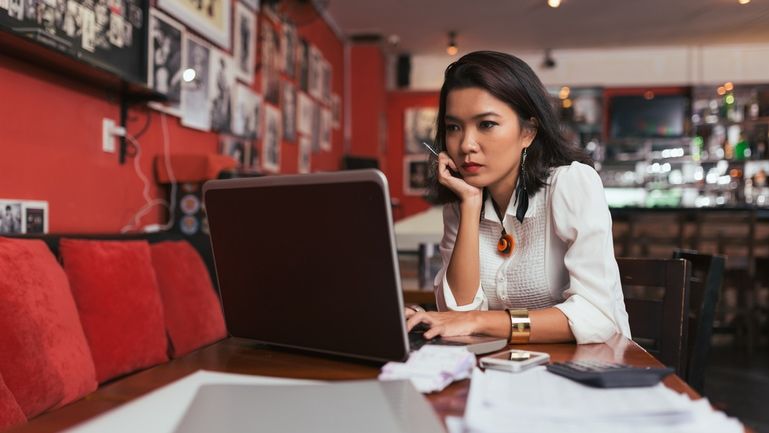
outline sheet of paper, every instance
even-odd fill
[[[379,376],[379,380],[390,380],[409,379],[419,392],[426,393],[440,391],[454,381],[468,378],[475,363],[475,356],[463,347],[434,345],[425,345],[417,351],[411,354],[406,363],[388,362],[383,368]]]
[[[572,432],[675,432],[688,433],[712,431],[729,432],[742,432],[742,427],[739,422],[711,409],[706,400],[691,401],[687,396],[675,392],[661,384],[652,387],[609,389],[592,388],[547,372],[544,367],[539,367],[517,374],[491,370],[484,372],[476,369],[473,374],[465,416],[466,429],[475,432],[496,432],[527,431],[567,433]]]
[[[168,433],[173,432],[195,395],[199,387],[206,384],[254,384],[287,385],[317,383],[323,382],[216,372],[201,370],[196,372],[103,414],[91,420],[67,430],[68,433],[101,433],[105,432],[116,433]]]

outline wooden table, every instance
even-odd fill
[[[98,390],[81,400],[49,413],[42,415],[10,431],[14,433],[25,432],[53,432],[70,427],[201,369],[217,371],[292,378],[332,380],[369,379],[377,377],[381,364],[370,363],[304,353],[297,351],[271,349],[243,339],[229,338],[179,359],[137,373],[103,386]],[[619,362],[640,366],[661,366],[659,362],[632,341],[618,336],[604,344],[581,345],[569,344],[535,344],[515,347],[550,353],[553,362],[575,359],[588,359]],[[442,392],[428,395],[428,399],[441,418],[450,415],[463,416],[470,385],[469,379],[452,384]],[[676,391],[688,394],[691,398],[698,398],[697,394],[679,378],[671,375],[665,381],[666,385]]]

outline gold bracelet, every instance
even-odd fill
[[[530,339],[531,325],[528,309],[506,309],[506,311],[510,317],[511,327],[510,335],[508,340],[510,344],[524,344],[528,343]]]

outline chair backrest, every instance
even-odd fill
[[[674,367],[679,377],[686,378],[686,353],[688,326],[690,263],[683,259],[617,258],[631,330],[635,340],[666,365]]]
[[[688,260],[692,266],[690,283],[689,312],[689,322],[687,356],[688,361],[686,382],[702,395],[704,389],[704,374],[710,349],[716,307],[724,278],[725,257],[717,255],[702,254],[689,250],[674,250],[673,258],[682,258]]]

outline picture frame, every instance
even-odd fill
[[[281,101],[280,105],[282,110],[283,130],[283,140],[294,143],[297,138],[297,95],[295,86],[292,82],[284,81],[281,84]]]
[[[48,201],[9,199],[0,199],[0,235],[9,234],[43,234],[49,232],[49,222]]]
[[[404,195],[411,196],[424,196],[427,192],[429,181],[429,157],[426,155],[406,155],[404,158],[403,175]]]
[[[221,134],[219,137],[219,152],[220,154],[229,156],[235,160],[238,168],[245,168],[250,161],[250,155],[247,153],[251,151],[250,143],[244,138],[228,134]]]
[[[260,34],[260,67],[262,86],[262,93],[265,101],[275,105],[279,103],[280,89],[280,63],[281,59],[280,46],[280,35],[275,22],[266,17],[261,21],[259,30]]]
[[[305,92],[298,92],[298,131],[299,133],[307,136],[311,136],[313,132],[313,115],[315,107],[315,103]]]
[[[150,12],[149,23],[149,34],[147,40],[147,79],[148,87],[166,96],[167,100],[161,103],[153,102],[149,104],[152,108],[178,117],[182,116],[181,100],[182,96],[182,77],[183,67],[187,62],[185,56],[185,50],[187,34],[184,26],[156,9],[152,8]]]
[[[233,103],[236,79],[235,80],[234,62],[231,56],[219,50],[214,49],[211,52],[209,83],[210,88],[209,95],[211,115],[211,127],[212,131],[227,133],[231,131],[233,114]]]
[[[231,49],[231,1],[203,0],[158,0],[157,6],[170,14],[208,40],[226,50]]]
[[[298,173],[310,173],[311,167],[312,144],[310,136],[300,136],[298,142],[299,146],[298,157]]]
[[[253,83],[255,74],[256,62],[257,26],[256,14],[240,2],[236,2],[235,11],[235,19],[233,57],[236,65],[236,77],[249,85]]]
[[[438,112],[437,108],[433,107],[414,107],[404,110],[404,153],[409,154],[423,154],[427,151],[421,143],[426,142],[432,146],[434,140],[437,123],[436,120]]]
[[[207,132],[211,130],[211,102],[209,98],[211,90],[210,76],[212,55],[213,48],[205,41],[189,34],[185,40],[184,49],[185,63],[182,70],[191,69],[195,70],[195,78],[189,82],[182,82],[181,103],[181,125]]]
[[[265,105],[264,110],[265,116],[262,149],[262,169],[276,173],[280,172],[281,148],[281,114],[279,109],[270,105]]]
[[[260,1],[258,0],[243,0],[243,3],[253,11],[257,13],[260,9]]]
[[[235,85],[232,125],[232,134],[249,139],[256,139],[260,136],[262,101],[261,95],[257,94],[248,86],[238,81]]]

